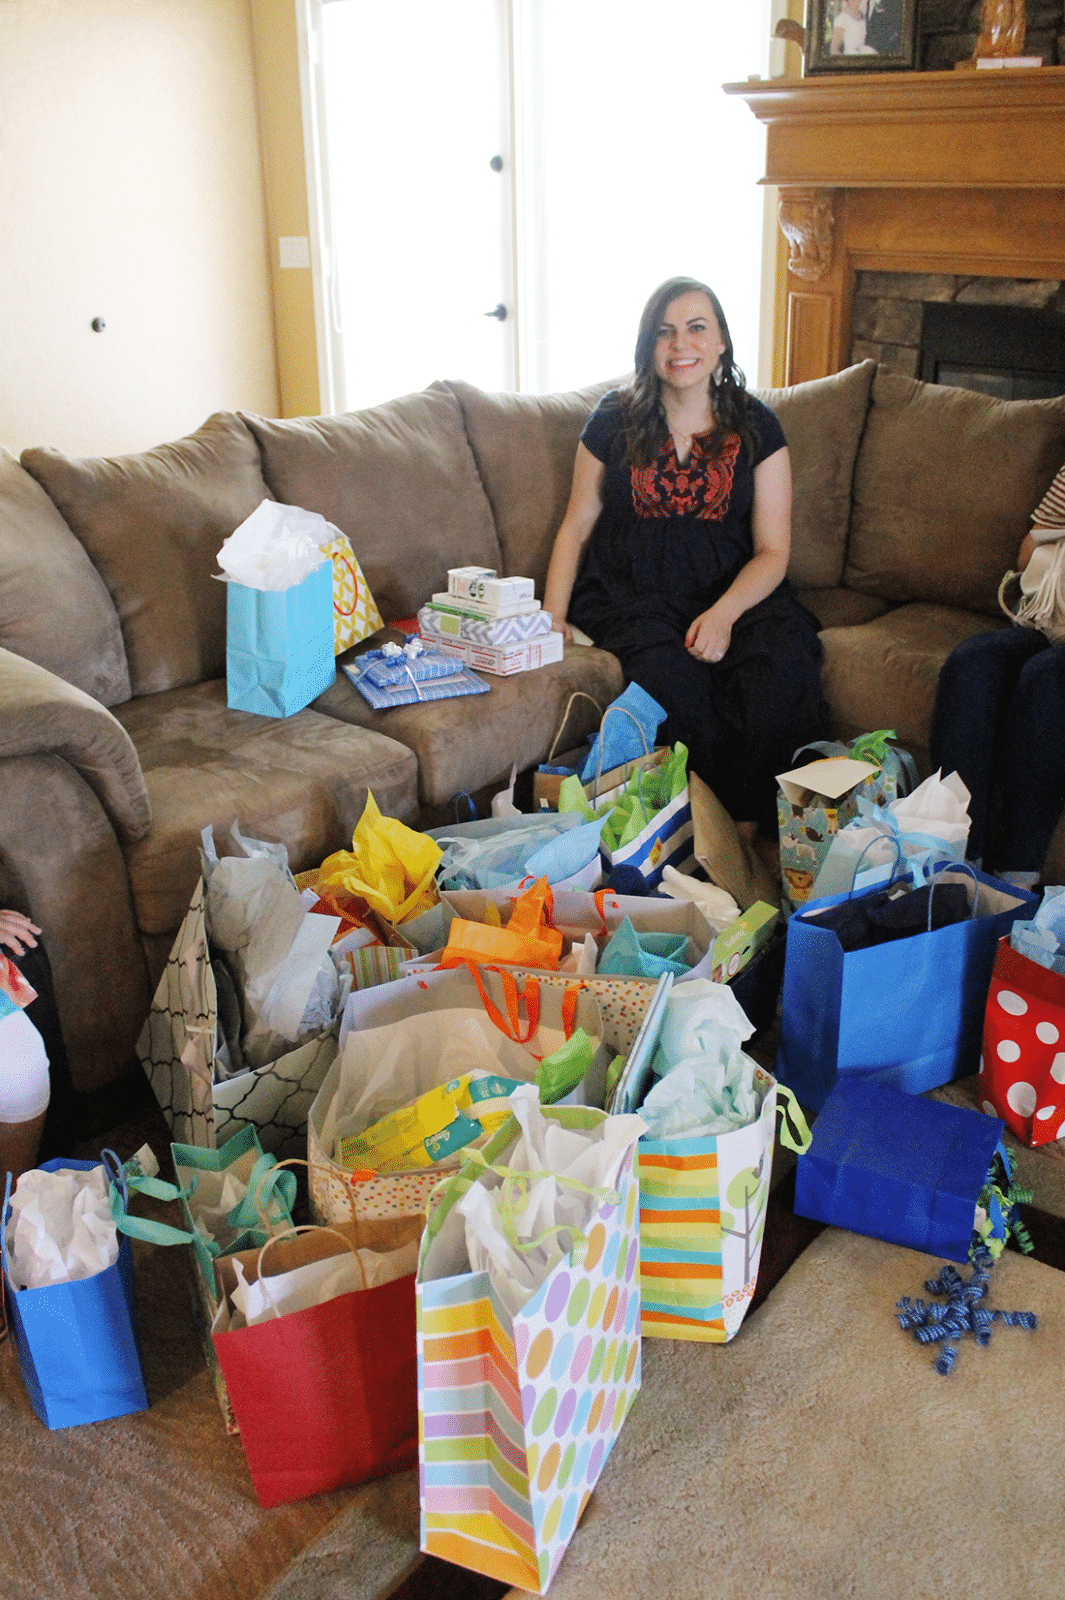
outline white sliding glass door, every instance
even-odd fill
[[[678,272],[705,279],[718,291],[729,320],[740,365],[756,379],[763,202],[758,186],[765,136],[745,105],[722,94],[720,85],[767,69],[771,0],[403,0],[330,0],[319,6],[323,187],[329,198],[333,249],[323,251],[340,381],[336,404],[345,410],[369,405],[445,377],[462,377],[484,388],[547,392],[621,374],[629,368],[639,310],[657,282]]]

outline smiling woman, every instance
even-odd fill
[[[748,838],[776,838],[776,773],[790,765],[795,748],[824,737],[828,718],[820,683],[821,650],[816,624],[795,598],[785,577],[790,550],[791,472],[785,437],[773,413],[747,393],[720,301],[709,287],[691,278],[671,278],[651,295],[639,324],[631,383],[606,395],[585,426],[578,449],[569,504],[554,544],[543,604],[571,637],[574,625],[620,657],[628,681],[638,683],[667,711],[663,742],[687,746],[690,767],[709,784]]]

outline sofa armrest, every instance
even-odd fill
[[[135,747],[124,728],[110,712],[90,696],[40,666],[12,652],[0,648],[0,758],[52,754],[68,762],[94,791],[120,840],[126,845],[144,837],[151,829],[151,804]]]

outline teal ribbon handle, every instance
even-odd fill
[[[104,1148],[101,1152],[101,1164],[109,1181],[108,1192],[110,1213],[118,1230],[129,1237],[160,1245],[188,1244],[192,1242],[194,1236],[187,1231],[151,1219],[131,1216],[128,1211],[130,1195],[141,1194],[167,1201],[181,1201],[181,1189],[155,1177],[148,1177],[132,1169],[132,1164],[123,1165],[113,1150]]]

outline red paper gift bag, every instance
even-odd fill
[[[300,1500],[328,1490],[355,1485],[417,1464],[418,1454],[415,1273],[249,1326],[234,1327],[230,1296],[236,1282],[234,1262],[240,1260],[249,1284],[260,1274],[261,1250],[253,1249],[216,1262],[220,1303],[212,1334],[259,1503],[265,1507]],[[355,1245],[382,1252],[419,1238],[421,1219],[396,1219],[389,1221],[336,1224],[334,1229],[313,1229],[273,1241],[262,1271],[269,1277],[347,1249],[343,1235]]]
[[[1008,936],[998,942],[985,1013],[978,1093],[985,1109],[1002,1118],[1010,1130],[1033,1148],[1065,1136],[1065,977],[1036,963],[1012,948]]]

